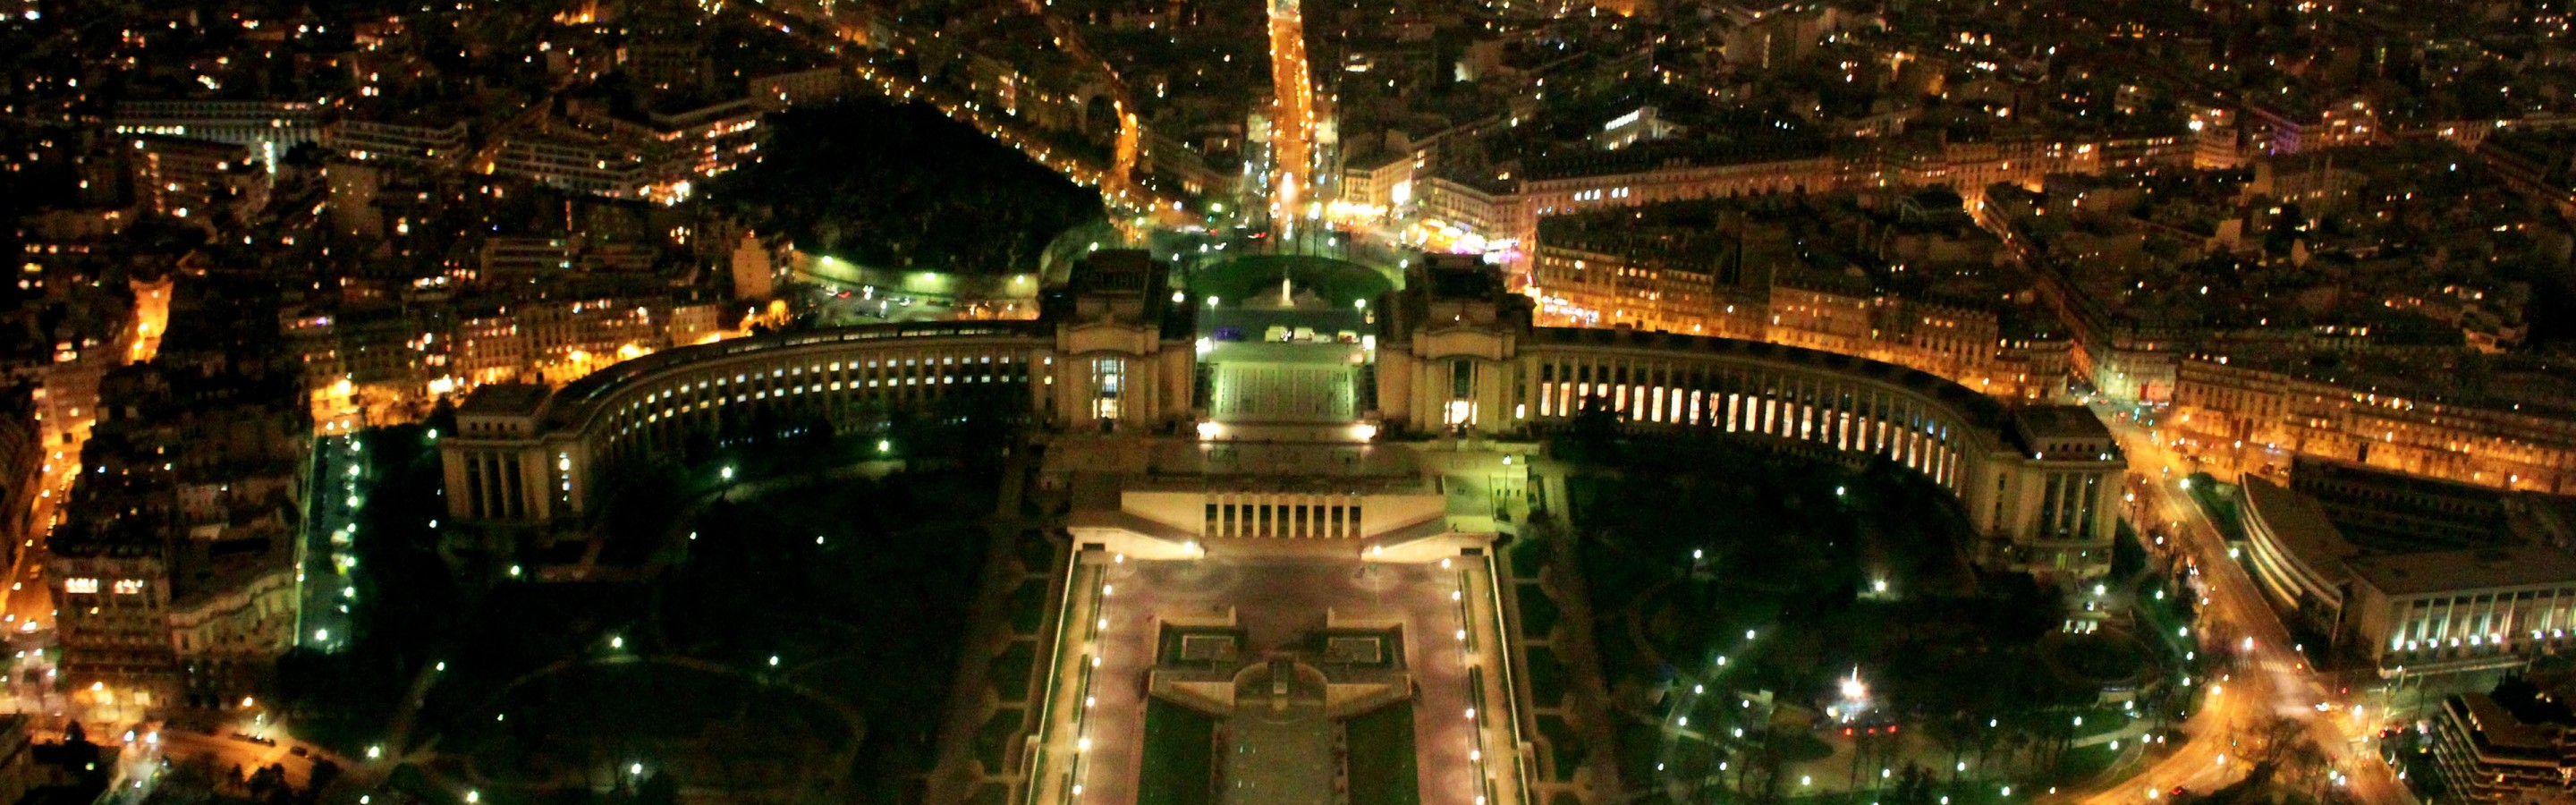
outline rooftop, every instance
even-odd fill
[[[2111,434],[2096,415],[2086,407],[2072,405],[2027,406],[2015,412],[2016,420],[2027,435],[2040,438],[2077,439],[2096,439],[2108,442]]]
[[[2482,589],[2576,583],[2576,557],[2550,547],[2520,546],[2359,557],[2346,561],[2356,578],[2392,597]]]
[[[527,416],[535,414],[544,404],[550,393],[546,385],[506,383],[486,385],[476,389],[457,410],[460,416]]]
[[[2300,562],[2308,565],[2331,580],[2340,578],[2343,574],[2336,564],[2350,561],[2358,552],[2342,535],[2316,499],[2250,474],[2243,477],[2241,487],[2252,515],[2258,518],[2269,533]]]
[[[2539,752],[2555,749],[2555,744],[2549,733],[2523,720],[2488,694],[2469,693],[2461,695],[2457,701],[2468,712],[2489,748],[2509,751]]]

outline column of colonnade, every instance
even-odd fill
[[[2099,520],[2098,513],[2109,510],[2106,499],[2113,484],[2106,484],[2100,472],[2053,471],[2042,472],[2038,526],[2041,536],[2054,539],[2095,537],[2093,527]]]
[[[1584,400],[1598,397],[1631,422],[1722,428],[1727,432],[1750,432],[1828,444],[1839,449],[1875,453],[1919,471],[1953,492],[1961,490],[1962,453],[1949,443],[1951,420],[1922,399],[1875,384],[1796,370],[1736,365],[1704,358],[1623,354],[1575,355],[1527,354],[1515,366],[1524,378],[1512,403],[1530,419],[1563,419],[1578,411]]]
[[[2512,656],[2508,652],[2529,650],[2532,643],[2561,643],[2576,620],[2576,610],[2568,602],[2576,597],[2576,588],[2554,587],[2547,589],[2489,589],[2398,598],[2387,602],[2386,647],[2373,647],[2383,668],[2391,664],[2433,664],[2490,657]]]
[[[460,482],[459,491],[464,497],[464,510],[469,516],[479,519],[524,519],[536,511],[529,498],[530,491],[520,451],[506,449],[477,449],[463,452],[460,457],[458,477],[451,479]]]
[[[812,353],[759,356],[757,360],[688,368],[671,376],[638,382],[642,389],[621,394],[582,437],[584,452],[614,463],[659,454],[678,447],[690,434],[705,430],[726,411],[752,411],[768,406],[787,413],[814,412],[836,426],[865,411],[872,404],[896,406],[918,403],[949,392],[955,376],[977,385],[993,383],[1031,387],[1029,404],[1035,410],[1042,373],[1034,351],[1001,345],[964,347],[889,344],[858,354],[827,358]]]
[[[1362,537],[1362,503],[1348,495],[1273,493],[1216,493],[1208,496],[1202,534],[1211,538],[1350,539]]]

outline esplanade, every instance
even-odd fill
[[[618,364],[552,392],[536,386],[485,386],[458,410],[459,433],[441,442],[451,515],[463,521],[505,525],[568,521],[594,512],[619,466],[668,454],[688,439],[784,418],[847,430],[872,428],[890,407],[924,404],[971,389],[1025,401],[1034,423],[1059,436],[1107,434],[1226,447],[1294,443],[1366,449],[1387,442],[1511,438],[1544,432],[1597,405],[1632,429],[1689,429],[1772,437],[1791,445],[1882,458],[1915,471],[1953,493],[1999,563],[2088,577],[2106,568],[2123,460],[2107,431],[2087,410],[2071,407],[2012,408],[1931,374],[1859,358],[1758,342],[1630,331],[1533,328],[1524,298],[1508,294],[1486,265],[1441,257],[1408,262],[1400,283],[1368,281],[1382,269],[1242,261],[1182,278],[1141,251],[1105,250],[1091,255],[1035,321],[899,324],[759,336],[673,350]],[[1226,514],[1235,491],[1212,490],[1190,517],[1158,517],[1151,538],[1191,543],[1241,527]],[[1419,518],[1361,516],[1318,503],[1312,533],[1357,540],[1421,526]]]

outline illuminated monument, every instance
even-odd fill
[[[1799,451],[1884,457],[1949,490],[1980,534],[1979,561],[2076,581],[2106,572],[2122,461],[2101,423],[2079,408],[2014,409],[1930,374],[1861,359],[1755,342],[1624,331],[1539,328],[1485,265],[1436,257],[1393,270],[1313,257],[1244,257],[1190,272],[1184,281],[1142,252],[1102,251],[1076,271],[1073,285],[1039,322],[906,324],[776,335],[673,350],[617,365],[550,394],[530,387],[485,388],[459,410],[460,433],[441,442],[452,516],[496,528],[576,521],[595,512],[621,469],[665,457],[686,440],[738,428],[756,412],[866,429],[887,409],[979,387],[1023,396],[1047,444],[1037,483],[1068,504],[1059,524],[1074,557],[1060,569],[1054,631],[1039,658],[1043,688],[1022,751],[1007,760],[1014,799],[1027,803],[1211,801],[1328,805],[1352,786],[1415,785],[1422,801],[1452,805],[1529,802],[1533,729],[1489,549],[1536,513],[1564,510],[1535,437],[1590,406],[1614,412],[1631,432],[1710,430]],[[1206,747],[1223,737],[1205,763],[1175,763],[1145,746]]]

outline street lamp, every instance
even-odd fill
[[[732,481],[734,476],[734,468],[730,466],[725,466],[720,469],[720,476],[721,480],[728,482]]]

